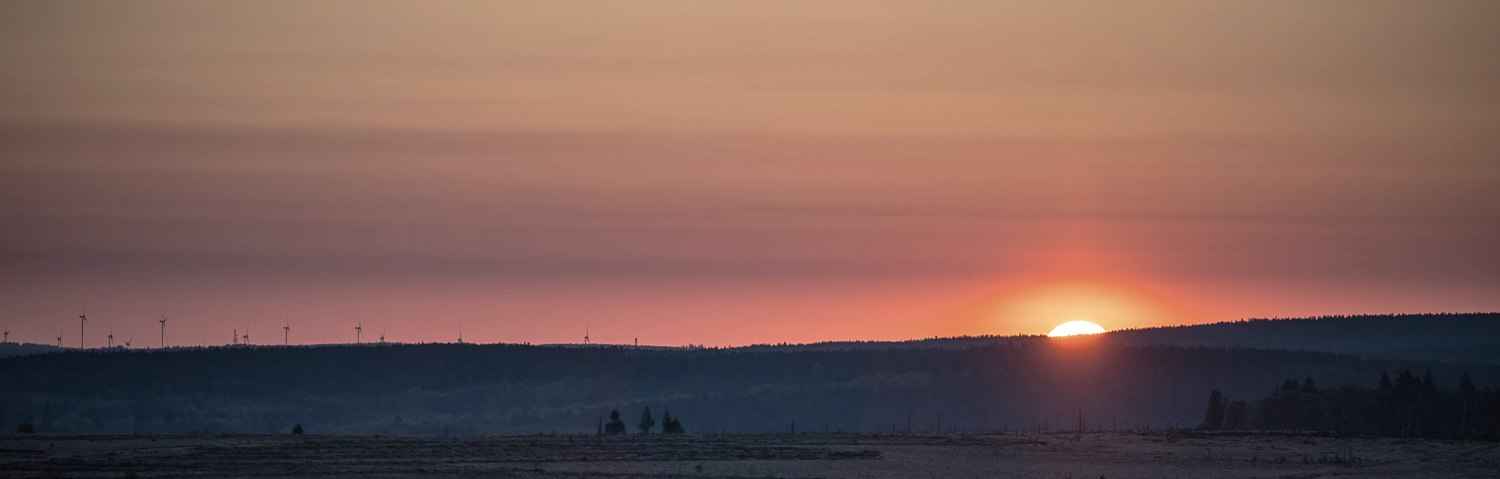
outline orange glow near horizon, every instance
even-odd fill
[[[1057,325],[1085,318],[1106,330],[1111,330],[1197,322],[1201,319],[1187,308],[1153,290],[1116,281],[1086,278],[1046,280],[1024,283],[1001,291],[979,309],[985,329],[999,331],[1016,331],[1022,334],[1045,334]]]
[[[226,344],[238,328],[266,341],[291,321],[290,344],[353,342],[358,322],[399,342],[453,341],[461,325],[466,342],[581,342],[666,345],[885,340],[971,335],[1042,335],[1067,320],[1087,319],[1109,330],[1254,318],[1345,314],[1500,310],[1500,135],[1494,134],[1500,98],[1491,86],[1500,75],[1500,2],[860,2],[661,2],[455,1],[438,8],[415,2],[205,2],[157,0],[101,2],[10,1],[0,5],[0,284],[0,324],[19,342],[78,344],[80,303],[88,303],[90,345],[109,330],[140,345],[157,343],[160,311],[172,317],[166,336],[177,344]]]

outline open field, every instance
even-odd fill
[[[1362,438],[1280,434],[1206,434],[1187,432],[1114,433],[1082,433],[971,435],[841,435],[638,437],[555,436],[435,438],[431,437],[229,436],[65,436],[7,437],[0,440],[0,469],[5,477],[412,477],[437,475],[475,477],[816,477],[841,478],[954,477],[1135,478],[1180,477],[1495,477],[1500,467],[1500,443],[1384,438]]]

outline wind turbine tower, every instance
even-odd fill
[[[3,328],[3,332],[4,340],[0,342],[8,342],[8,336],[10,332],[7,328]]]
[[[586,321],[586,330],[585,335],[583,338],[583,343],[586,345],[590,344],[589,324]]]
[[[383,328],[380,336],[379,337],[380,344],[385,344],[385,329]]]
[[[289,346],[289,332],[290,328],[289,325],[289,321],[283,326],[284,336],[284,346]]]
[[[457,340],[458,344],[463,344],[462,327],[463,326],[459,325],[459,333],[458,338]]]
[[[85,325],[87,320],[86,311],[86,304],[78,317],[80,320],[80,350],[85,348],[84,340],[85,340],[84,332],[85,334]]]
[[[166,347],[165,338],[165,325],[169,318],[163,314],[159,320],[160,328],[160,337],[161,347],[164,348]]]
[[[247,323],[247,327],[245,333],[242,337],[243,342],[246,346],[250,345],[250,337],[249,333],[250,329],[249,325]]]
[[[356,332],[356,344],[360,344],[362,339],[362,324],[356,324],[358,325],[354,328]]]
[[[62,346],[62,333],[60,332],[56,339],[57,339],[57,347],[61,348]]]
[[[111,324],[109,334],[107,335],[108,343],[108,348],[112,349],[113,345],[113,328]]]

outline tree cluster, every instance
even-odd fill
[[[627,431],[627,427],[622,418],[618,408],[614,408],[609,415],[609,421],[601,424],[598,430],[600,435],[624,435]],[[671,415],[669,411],[664,411],[660,421],[661,433],[666,434],[684,434],[685,430],[679,418]],[[637,426],[641,435],[650,434],[658,424],[649,407],[645,407]]]
[[[671,416],[669,412],[664,412],[662,420],[662,434],[683,434],[685,431],[680,421],[677,417]]]
[[[1326,390],[1319,388],[1310,376],[1301,381],[1286,379],[1269,396],[1252,403],[1242,400],[1230,400],[1217,390],[1211,391],[1204,420],[1199,427],[1206,430],[1269,430],[1322,431],[1390,436],[1408,436],[1438,438],[1500,438],[1500,394],[1493,390],[1478,391],[1467,373],[1461,374],[1455,389],[1439,389],[1430,370],[1419,377],[1410,371],[1402,371],[1394,380],[1383,372],[1374,390],[1354,385],[1345,385]]]

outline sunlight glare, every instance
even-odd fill
[[[1088,321],[1076,320],[1064,323],[1057,326],[1047,335],[1050,337],[1059,337],[1080,335],[1099,334],[1107,331],[1097,324]]]

